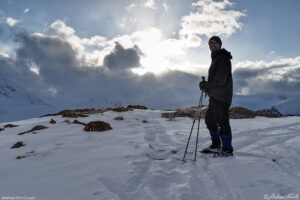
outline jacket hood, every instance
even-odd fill
[[[217,51],[215,51],[211,53],[211,58],[214,59],[220,55],[223,55],[229,58],[230,59],[232,59],[232,56],[230,52],[223,48]]]

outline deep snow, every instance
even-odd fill
[[[7,197],[25,196],[45,200],[49,199],[80,200],[84,199],[111,200],[178,200],[216,200],[223,199],[234,200],[240,199],[255,200],[276,197],[299,199],[300,187],[300,137],[299,133],[300,125],[300,117],[291,117],[274,119],[259,117],[252,119],[231,119],[235,156],[227,158],[213,158],[199,153],[197,162],[189,161],[182,165],[181,160],[192,123],[191,118],[177,118],[173,122],[161,117],[162,110],[136,110],[123,113],[109,112],[101,114],[91,115],[87,118],[78,118],[79,121],[86,122],[100,120],[110,123],[113,129],[105,132],[85,132],[82,125],[76,124],[67,124],[61,116],[38,118],[12,122],[20,126],[15,128],[8,128],[0,132],[0,197]],[[199,141],[199,149],[209,145],[209,135],[202,120]],[[30,129],[36,125],[44,125],[50,128],[22,135],[17,134]],[[9,148],[18,141],[22,141],[27,145],[16,149]],[[189,152],[194,150],[196,129],[191,141]],[[122,114],[124,121],[117,121],[112,118]],[[48,124],[51,118],[56,120],[58,124]],[[27,155],[28,157],[16,160],[16,156]],[[191,159],[193,155],[189,153],[187,157]],[[151,158],[160,158],[163,160],[155,160]],[[1,123],[0,128],[7,124]]]

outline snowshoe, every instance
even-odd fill
[[[206,154],[212,154],[219,153],[221,148],[221,142],[219,138],[214,138],[216,139],[212,139],[212,144],[208,147],[201,150],[200,152]]]
[[[210,145],[210,146],[201,150],[200,152],[206,154],[215,154],[220,152],[220,146],[219,145],[215,146],[214,145]]]
[[[213,157],[229,157],[233,156],[233,152],[231,151],[222,151],[218,153],[215,153]]]

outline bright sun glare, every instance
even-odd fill
[[[184,54],[183,48],[181,43],[177,40],[171,39],[165,40],[162,38],[162,34],[160,30],[155,28],[151,28],[141,32],[137,32],[133,34],[133,39],[143,53],[140,62],[142,67],[132,69],[133,72],[137,74],[142,75],[148,72],[153,72],[151,73],[159,74],[169,69],[171,65],[170,60],[172,57]]]

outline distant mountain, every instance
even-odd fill
[[[109,97],[97,97],[89,98],[89,100],[84,101],[68,106],[68,110],[70,108],[74,109],[77,108],[100,108],[113,107],[126,106],[130,104],[135,104],[144,105],[149,108],[156,109],[162,109],[164,110],[169,109],[184,108],[193,106],[197,106],[200,96],[200,92],[196,93],[191,91],[182,91],[178,92],[173,90],[161,89],[152,94],[149,92],[148,96],[144,98],[137,98],[133,101],[132,99],[121,98],[113,100]],[[253,111],[264,110],[278,110],[281,114],[286,115],[300,115],[300,96],[290,96],[271,94],[256,94],[254,95],[234,95],[233,98],[232,107],[243,107],[249,109]],[[207,105],[209,97],[203,98],[203,105]]]
[[[64,109],[91,108],[98,108],[117,107],[137,104],[146,106],[153,109],[173,109],[186,107],[197,106],[200,96],[200,91],[196,92],[191,89],[174,89],[162,88],[153,92],[149,91],[146,97],[137,95],[136,98],[131,96],[128,98],[125,96],[114,97],[109,95],[105,95],[89,97],[87,95],[86,99],[80,100],[72,99],[72,101],[63,100],[58,98],[54,101],[49,103],[36,96],[20,86],[13,81],[0,77],[0,122],[4,122],[20,120],[36,117],[50,113],[55,113]],[[234,95],[233,98],[232,107],[240,106],[254,111],[274,108],[284,115],[300,115],[300,96],[289,96],[270,94],[258,94],[254,95]],[[208,104],[208,96],[203,101],[204,106]]]
[[[241,106],[249,109],[254,111],[259,110],[275,108],[282,114],[285,115],[300,115],[300,96],[288,96],[284,95],[268,94],[258,94],[254,95],[249,95],[245,96],[241,95],[234,95],[232,105],[232,107],[237,106]]]
[[[274,105],[274,106],[281,114],[288,115],[300,115],[300,97],[293,97],[281,101]]]
[[[12,81],[2,77],[0,77],[0,122],[3,122],[19,120],[35,117],[52,112],[56,112],[58,109],[37,97],[31,94],[23,88]]]
[[[148,91],[146,95],[136,95],[136,98],[132,97],[128,98],[124,97],[114,97],[102,95],[103,96],[95,96],[87,99],[87,100],[79,102],[75,104],[70,105],[69,108],[75,109],[76,108],[98,108],[117,107],[130,105],[143,105],[149,108],[154,109],[173,109],[185,107],[189,107],[193,106],[198,103],[200,96],[200,91],[195,92],[187,89],[183,90],[171,90],[168,88],[161,88],[154,91],[156,92]],[[208,97],[204,102],[204,103],[208,103],[207,102]]]

